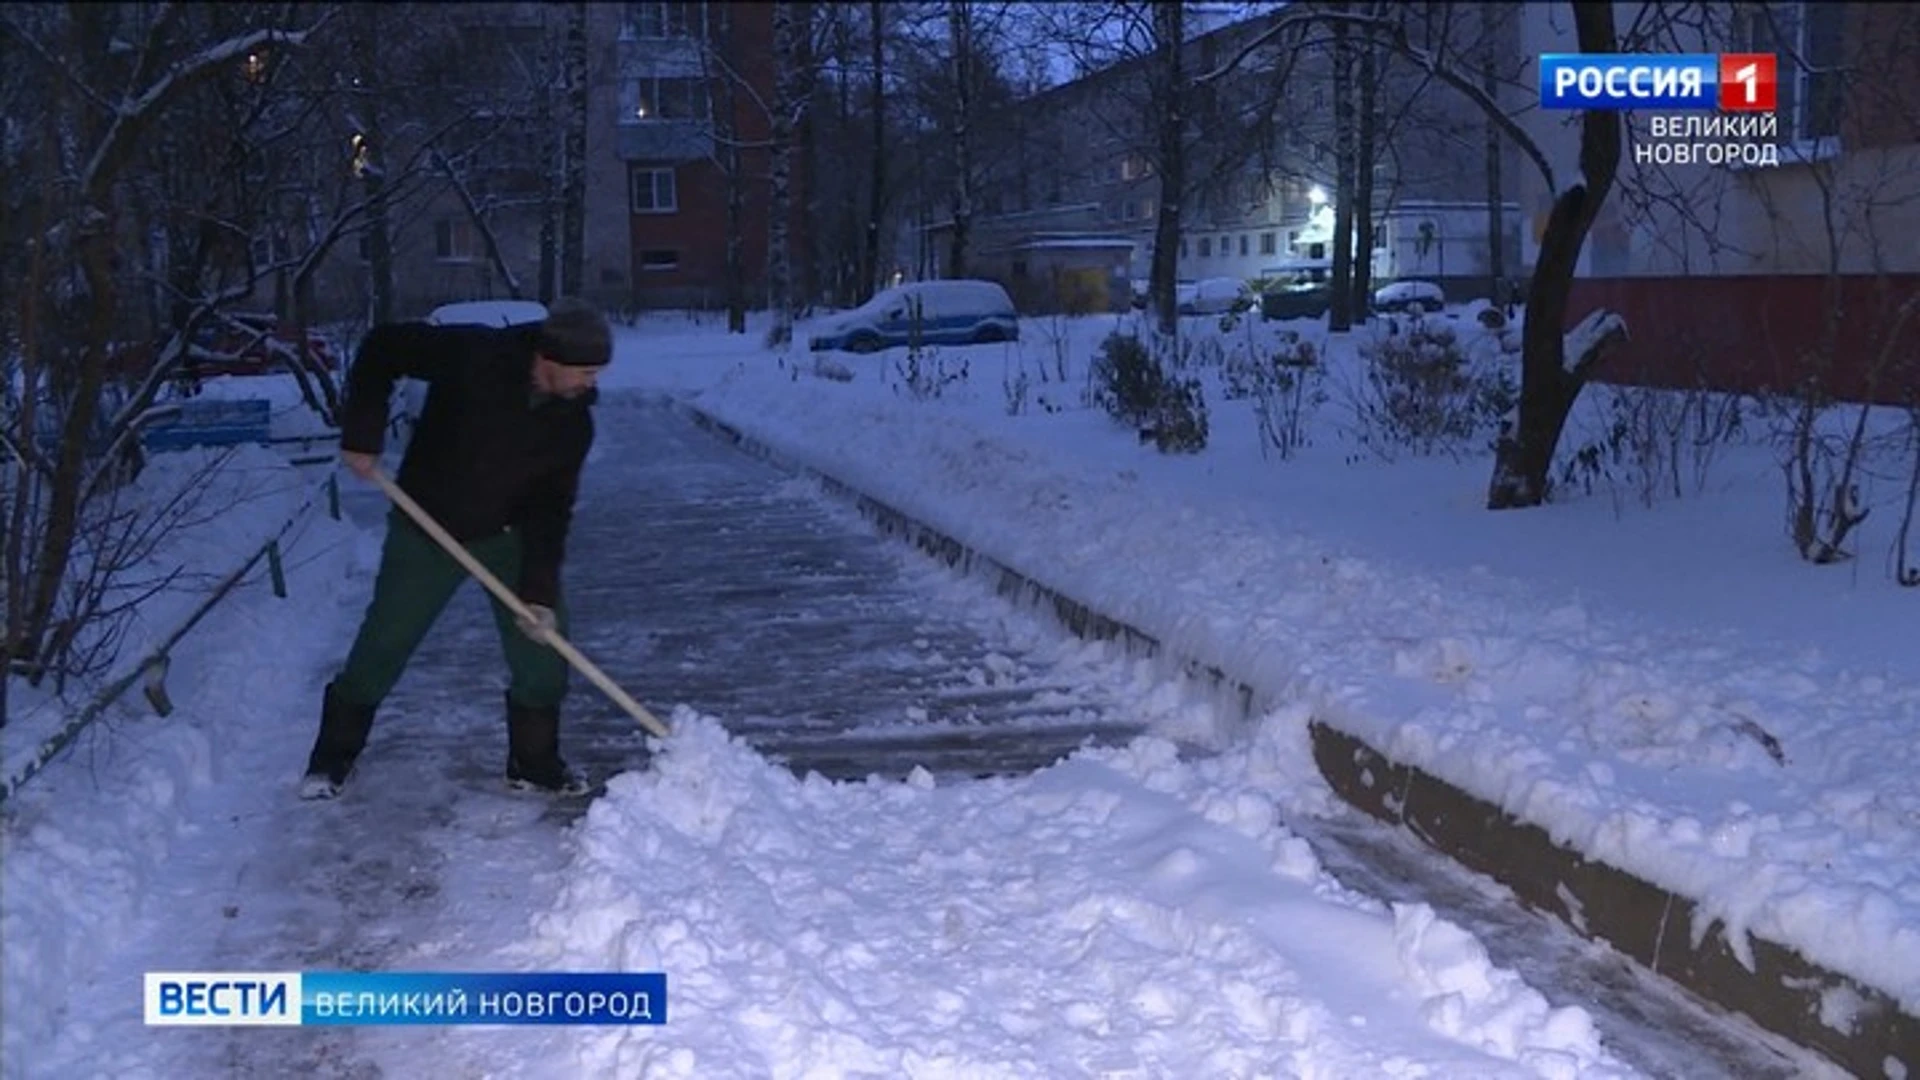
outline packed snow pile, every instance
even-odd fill
[[[715,719],[678,710],[648,772],[619,776],[585,818],[560,898],[516,961],[537,969],[665,971],[669,982],[667,1025],[592,1035],[559,1048],[555,1074],[792,1077],[811,1075],[1128,1076],[1300,1074],[1379,1075],[1397,1060],[1420,1060],[1446,1076],[1626,1076],[1602,1049],[1584,1011],[1553,1008],[1425,907],[1394,912],[1347,893],[1322,871],[1308,846],[1276,824],[1272,797],[1252,781],[1233,787],[1222,778],[1269,775],[1273,747],[1207,763],[1205,777],[1160,739],[1081,756],[1034,776],[941,787],[923,772],[902,783],[836,784],[792,777],[726,734]]]

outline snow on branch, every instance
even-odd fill
[[[1602,309],[1595,309],[1563,337],[1563,365],[1568,374],[1577,379],[1583,379],[1590,370],[1608,351],[1628,339],[1625,320],[1618,314]]]
[[[324,16],[307,30],[291,31],[272,29],[258,30],[220,41],[173,65],[139,96],[128,96],[114,109],[113,119],[84,172],[82,190],[86,199],[95,200],[118,160],[164,104],[195,83],[266,46],[299,47],[328,19]]]

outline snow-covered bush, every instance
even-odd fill
[[[1589,493],[1602,484],[1633,495],[1643,506],[1650,507],[1663,496],[1678,498],[1703,490],[1722,447],[1744,436],[1749,405],[1741,396],[1698,389],[1686,391],[1641,387],[1597,387],[1588,399],[1601,415],[1563,449],[1557,483]]]
[[[1089,401],[1122,423],[1136,427],[1143,426],[1153,415],[1158,403],[1164,377],[1146,345],[1138,337],[1115,332],[1106,337],[1089,368]]]
[[[1178,378],[1167,375],[1167,364],[1138,337],[1114,332],[1105,339],[1089,370],[1089,401],[1119,421],[1139,431],[1142,442],[1151,441],[1163,452],[1191,452],[1205,448],[1209,433],[1208,413],[1200,383],[1197,378]]]
[[[1307,443],[1307,420],[1313,408],[1326,401],[1319,350],[1314,341],[1303,337],[1296,331],[1282,331],[1271,352],[1260,354],[1252,347],[1234,352],[1222,372],[1224,392],[1229,399],[1252,399],[1264,457],[1271,449],[1285,460]]]
[[[1421,455],[1456,452],[1490,435],[1517,400],[1517,351],[1509,352],[1503,338],[1480,336],[1470,351],[1449,319],[1437,317],[1388,318],[1358,348],[1365,370],[1355,405],[1362,441],[1382,456],[1391,457],[1396,450],[1405,449]]]
[[[893,387],[896,393],[903,393],[916,402],[942,398],[949,387],[966,382],[971,371],[965,357],[949,358],[933,347],[911,345],[894,366],[896,378]]]

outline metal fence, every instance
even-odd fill
[[[277,531],[222,581],[202,601],[187,618],[136,665],[101,689],[81,710],[44,741],[29,761],[0,785],[0,806],[4,804],[23,786],[47,766],[131,687],[142,683],[144,695],[157,716],[169,716],[174,708],[167,694],[165,681],[173,650],[208,614],[241,583],[265,559],[274,596],[284,599],[288,595],[280,545],[284,536],[307,517],[317,503],[323,499],[330,518],[341,519],[337,474],[331,472]]]

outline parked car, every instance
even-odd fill
[[[1245,281],[1237,278],[1217,277],[1176,285],[1176,309],[1180,315],[1216,315],[1249,310],[1256,302],[1254,294]]]
[[[510,299],[452,302],[434,309],[424,320],[435,325],[479,325],[504,327],[545,320],[547,312],[544,306],[537,301]]]
[[[1019,340],[1017,314],[1011,298],[998,283],[981,280],[938,280],[908,283],[882,290],[860,307],[826,318],[809,338],[811,351],[838,350],[866,353],[913,343],[932,345],[962,345]]]
[[[1322,317],[1330,311],[1331,286],[1322,280],[1292,284],[1271,289],[1261,296],[1261,312],[1264,320]]]
[[[1446,297],[1443,289],[1435,282],[1416,280],[1395,281],[1377,290],[1373,298],[1374,311],[1382,313],[1404,313],[1416,315],[1439,310],[1445,305]]]
[[[334,343],[311,327],[304,332],[305,354],[301,355],[300,345],[302,338],[293,324],[268,313],[222,313],[196,333],[182,362],[182,375],[194,379],[228,376],[254,376],[286,372],[288,359],[303,365],[306,370],[337,378],[342,366]]]

